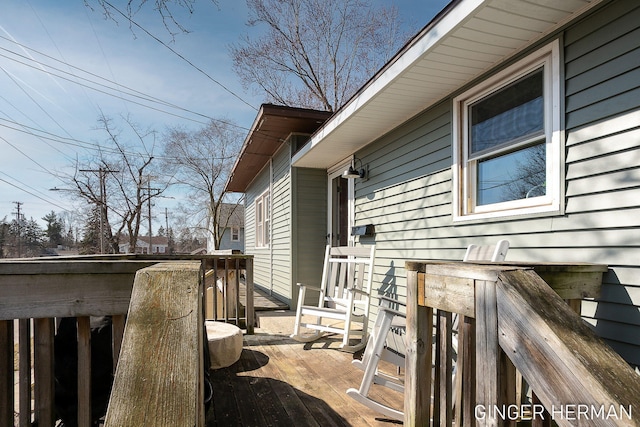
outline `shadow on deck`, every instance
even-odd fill
[[[245,335],[243,349],[240,360],[230,367],[212,371],[212,378],[214,386],[213,406],[207,417],[207,426],[388,426],[397,425],[396,421],[380,419],[378,413],[359,404],[346,395],[348,387],[357,387],[362,379],[362,372],[351,364],[352,359],[359,356],[337,350],[341,340],[330,336],[307,345],[288,338],[293,326],[294,313],[290,311],[274,311],[270,312],[258,312],[258,325],[254,335]],[[398,408],[402,407],[403,395],[374,385],[373,392],[377,394],[376,398]]]

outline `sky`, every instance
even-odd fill
[[[4,0],[0,21],[0,218],[14,219],[18,208],[27,219],[32,218],[44,225],[41,218],[51,211],[58,213],[76,211],[80,205],[62,191],[51,191],[52,188],[64,189],[66,184],[57,176],[71,172],[75,161],[95,152],[97,145],[105,140],[105,133],[97,128],[100,114],[117,120],[125,115],[142,128],[162,132],[169,128],[199,129],[211,118],[233,120],[246,136],[263,99],[244,90],[232,70],[228,47],[244,34],[261,31],[246,26],[248,11],[243,0],[197,1],[192,14],[179,10],[175,17],[190,32],[170,35],[150,2],[132,18],[145,30],[131,26],[121,15],[108,20],[96,0]],[[447,0],[373,0],[384,4],[395,4],[408,29],[417,32],[445,7]],[[174,199],[157,199],[154,206],[154,229],[165,222],[164,211],[174,209],[181,197],[177,193]],[[112,5],[124,10],[126,0],[111,0]]]

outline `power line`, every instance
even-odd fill
[[[66,211],[70,210],[66,208],[59,205],[58,204],[39,196],[27,190],[2,178],[0,178],[0,182],[1,181],[17,189],[38,199],[52,205],[57,207],[65,211]]]
[[[24,152],[4,138],[4,137],[0,136],[0,139],[13,148],[28,159],[41,168],[41,169],[49,174],[54,175],[54,174],[41,164]]]
[[[234,92],[212,77],[181,54],[176,51],[136,22],[132,20],[129,16],[124,13],[107,1],[103,0],[104,4],[110,7],[132,24],[144,32],[149,36],[180,58],[209,79],[246,105],[258,112],[258,109],[246,101]]]
[[[71,79],[62,75],[51,72],[17,60],[8,56],[0,54],[0,57],[3,57],[30,68],[43,72],[47,74],[92,90],[97,92],[147,108],[183,119],[193,121],[202,124],[206,123],[192,118],[186,117],[173,113],[135,101],[128,99],[123,96],[115,94],[109,92]],[[197,112],[148,96],[143,96],[130,93],[126,93],[126,95],[146,101],[163,105],[193,114],[211,120],[215,119]],[[67,72],[63,70],[40,63],[36,61],[37,64],[45,66],[53,70],[70,75],[76,78],[105,88],[123,93],[123,92],[104,84],[87,79]],[[19,56],[20,55],[10,51],[12,53]],[[0,47],[0,50],[7,50]],[[128,88],[126,89],[133,90]]]

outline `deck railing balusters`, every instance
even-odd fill
[[[79,425],[89,425],[91,417],[90,411],[91,369],[90,316],[112,316],[113,372],[118,362],[134,276],[137,270],[165,261],[170,262],[183,260],[200,261],[205,268],[212,268],[228,277],[229,271],[235,271],[236,280],[227,280],[236,297],[227,303],[229,308],[236,307],[236,314],[224,313],[228,320],[241,326],[243,320],[248,334],[252,334],[254,325],[252,257],[238,254],[225,255],[163,256],[111,255],[67,258],[0,260],[0,425],[16,425],[20,427],[30,427],[34,420],[41,427],[54,426],[54,352],[55,318],[78,317],[79,355]],[[245,268],[246,300],[240,299],[240,276]],[[205,295],[203,303],[216,308],[216,292],[209,300]],[[14,371],[14,364],[18,365],[18,371]],[[14,321],[19,327],[14,329]],[[17,343],[17,353],[13,347]],[[241,308],[244,303],[244,316]]]

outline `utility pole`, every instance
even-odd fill
[[[148,177],[147,183],[148,199],[148,217],[149,239],[149,253],[151,253],[152,247],[151,238],[152,240],[152,223],[151,210],[152,206],[151,193],[151,187],[150,185],[151,181],[151,177]]]
[[[166,231],[167,241],[169,253],[171,253],[171,248],[170,244],[171,240],[171,237],[169,229],[168,218],[168,210],[166,206],[165,208],[165,215]]]
[[[100,253],[103,254],[104,252],[104,223],[107,217],[106,198],[106,188],[105,179],[107,173],[116,173],[120,172],[116,170],[112,170],[105,168],[101,167],[98,169],[82,169],[78,171],[83,172],[99,173],[100,189],[100,199],[99,203],[100,209]]]
[[[147,185],[148,205],[148,222],[149,244],[149,254],[153,253],[152,252],[152,217],[151,213],[152,205],[152,197],[151,190],[158,191],[160,189],[151,189],[151,179],[158,178],[149,174],[146,178]],[[158,193],[153,196],[160,194]]]
[[[16,221],[18,234],[17,238],[18,258],[22,257],[21,256],[21,223],[22,217],[21,210],[22,202],[12,202],[17,205],[16,206]]]

